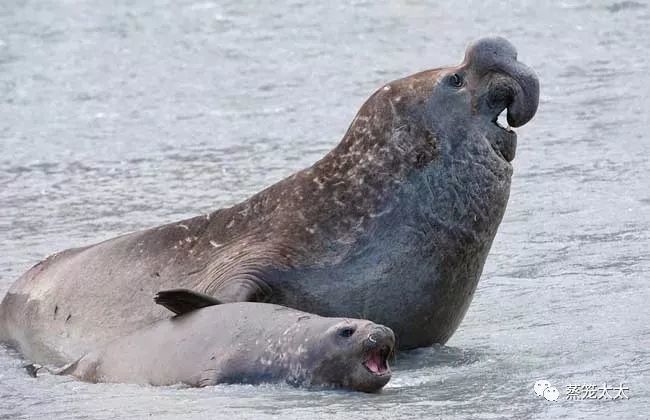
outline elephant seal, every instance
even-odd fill
[[[1,340],[12,342],[31,360],[68,363],[100,345],[165,317],[164,311],[149,304],[149,296],[162,289],[186,288],[210,295],[224,302],[253,301],[273,303],[324,316],[365,318],[392,328],[396,335],[399,349],[408,349],[446,342],[459,325],[471,301],[508,200],[517,135],[497,122],[498,115],[507,109],[507,122],[516,128],[528,122],[536,113],[540,87],[535,73],[517,60],[516,49],[504,38],[482,38],[468,46],[464,61],[460,65],[424,71],[389,83],[379,89],[363,104],[339,145],[312,166],[294,174],[234,206],[182,221],[121,236],[101,243],[58,253],[37,264],[14,283],[0,307]]]
[[[160,292],[156,297],[156,301],[179,314],[170,319],[162,320],[116,340],[82,357],[75,362],[55,372],[61,375],[71,375],[83,381],[169,385],[180,383],[200,387],[224,383],[245,383],[252,384],[285,382],[297,386],[335,387],[367,392],[379,391],[392,378],[388,358],[393,354],[395,341],[393,333],[389,328],[366,320],[323,317],[272,304],[245,302],[221,304],[209,297],[181,289]],[[37,369],[30,369],[34,377]]]

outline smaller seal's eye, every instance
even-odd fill
[[[454,87],[461,87],[463,84],[463,80],[461,76],[457,73],[453,73],[448,79],[451,86],[452,85]]]
[[[338,331],[338,335],[345,338],[349,338],[350,337],[354,334],[355,330],[354,328],[350,327],[344,327]]]

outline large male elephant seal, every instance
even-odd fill
[[[503,38],[483,38],[470,45],[461,65],[424,71],[384,85],[364,103],[338,146],[308,169],[303,169],[237,205],[176,223],[128,234],[91,246],[68,250],[51,256],[25,273],[10,289],[0,308],[4,340],[14,342],[29,359],[46,362],[69,362],[107,342],[165,317],[164,312],[150,303],[150,296],[160,289],[187,288],[227,301],[266,301],[321,315],[364,318],[393,328],[400,348],[405,349],[445,342],[457,328],[470,303],[489,250],[507,204],[517,134],[497,124],[497,116],[506,109],[508,124],[518,127],[532,119],[538,106],[539,86],[535,73],[517,60],[515,48]]]
[[[55,373],[69,375],[88,382],[109,382],[160,385],[184,384],[200,387],[222,383],[247,383],[251,384],[284,382],[298,386],[337,387],[367,392],[379,391],[390,379],[391,373],[387,358],[393,353],[395,340],[393,333],[389,328],[366,320],[322,317],[281,306],[265,303],[239,302],[220,305],[208,298],[196,308],[210,306],[194,311],[194,305],[187,305],[185,297],[196,303],[197,295],[185,290],[162,291],[157,297],[157,302],[164,301],[164,305],[182,306],[178,316],[156,322],[97,349]]]

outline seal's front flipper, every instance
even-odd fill
[[[268,283],[259,275],[245,274],[232,277],[225,281],[216,289],[212,293],[217,296],[225,302],[267,302],[271,294],[271,289]]]
[[[202,308],[222,304],[222,302],[214,297],[186,289],[172,289],[158,292],[154,298],[155,303],[163,306],[178,315]]]

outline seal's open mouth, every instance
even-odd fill
[[[507,162],[510,162],[514,159],[515,155],[517,140],[517,134],[511,129],[506,117],[508,110],[504,107],[502,110],[495,114],[491,121],[494,127],[493,129],[489,130],[488,139],[493,149],[497,155]]]
[[[492,119],[492,121],[497,127],[510,133],[514,133],[514,132],[508,124],[506,116],[507,112],[505,108],[503,110]]]
[[[367,359],[363,363],[364,367],[371,373],[378,376],[382,376],[390,374],[390,368],[388,364],[388,359],[390,355],[391,351],[390,347],[387,345],[385,345],[380,347],[369,350],[367,354]]]

